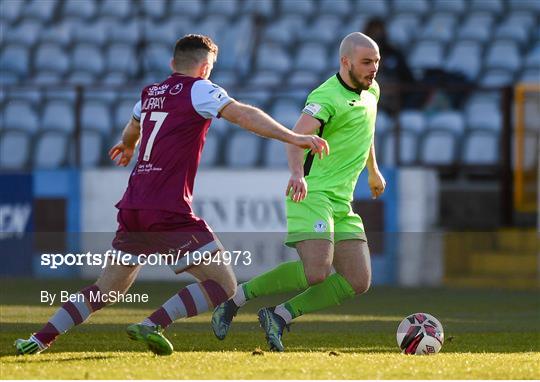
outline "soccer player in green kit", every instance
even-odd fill
[[[345,37],[340,46],[340,71],[311,92],[293,131],[302,134],[317,134],[328,141],[331,153],[323,159],[316,157],[310,152],[287,145],[287,152],[291,177],[286,189],[287,199],[286,203],[288,232],[285,244],[296,248],[301,261],[287,262],[240,285],[234,297],[216,308],[212,318],[212,327],[217,338],[224,339],[239,308],[256,297],[286,292],[304,291],[291,299],[275,307],[260,309],[258,316],[271,350],[284,351],[281,338],[285,327],[294,319],[304,314],[337,305],[368,290],[371,280],[370,257],[362,219],[352,211],[351,203],[355,186],[360,173],[367,165],[369,174],[368,181],[374,199],[384,193],[385,181],[377,166],[373,141],[379,89],[374,79],[378,69],[380,58],[378,46],[370,37],[356,31]]]

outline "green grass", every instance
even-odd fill
[[[64,289],[74,291],[89,283],[82,281],[41,281],[2,279],[0,283],[0,378],[5,379],[540,379],[540,299],[537,291],[519,292],[497,290],[407,289],[375,287],[367,294],[337,308],[302,317],[284,337],[287,353],[277,354],[267,352],[263,333],[257,324],[255,313],[259,307],[280,302],[285,296],[261,299],[250,303],[236,318],[229,337],[224,341],[216,341],[209,326],[209,314],[177,322],[166,332],[177,351],[170,357],[157,357],[146,351],[141,344],[130,341],[124,333],[126,324],[139,321],[179,289],[178,285],[167,283],[137,283],[131,292],[149,293],[149,304],[122,304],[107,308],[93,316],[87,324],[77,327],[68,334],[60,337],[51,349],[37,356],[14,356],[13,341],[38,329],[57,308],[38,304],[41,287],[53,292]],[[399,321],[408,314],[420,311],[432,313],[444,324],[446,340],[441,353],[435,356],[407,356],[400,354],[396,344],[395,333]]]

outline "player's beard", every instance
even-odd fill
[[[349,69],[348,73],[352,84],[355,89],[365,90],[369,89],[369,85],[363,84],[354,73],[354,66],[355,65],[351,64],[351,69]]]

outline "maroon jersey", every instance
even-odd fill
[[[212,117],[219,117],[220,110],[232,100],[223,89],[207,80],[185,76],[175,72],[162,83],[150,85],[143,89],[140,102],[134,108],[134,118],[139,119],[141,127],[141,139],[138,158],[129,180],[128,186],[122,199],[116,206],[122,209],[147,209],[168,211],[185,214],[192,214],[192,198],[194,182],[206,136]]]

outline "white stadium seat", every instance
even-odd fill
[[[486,57],[485,64],[487,68],[506,69],[514,72],[521,67],[521,56],[516,42],[509,40],[497,40],[492,43],[487,52]]]
[[[57,169],[66,163],[67,159],[68,148],[70,145],[70,137],[65,132],[59,131],[46,131],[39,135],[36,141],[34,151],[33,162],[34,168],[45,169]]]
[[[283,48],[283,47],[277,44],[266,43],[261,45],[257,53],[257,65],[259,69],[273,70],[282,73],[288,71],[292,68],[292,61],[288,53]]]
[[[34,60],[35,68],[39,71],[43,71],[55,73],[59,75],[65,74],[71,68],[71,60],[61,45],[47,43],[39,46],[36,51]]]
[[[498,163],[499,159],[499,136],[497,132],[487,129],[471,129],[465,134],[461,158],[464,164],[469,165],[494,165]]]
[[[252,167],[258,164],[261,148],[262,138],[259,137],[242,129],[239,128],[233,131],[232,131],[225,147],[226,148],[225,159],[226,164],[231,167]]]
[[[416,44],[409,57],[409,62],[410,66],[414,69],[421,69],[419,70],[434,68],[439,68],[443,66],[443,48],[442,44],[436,41],[421,41]]]
[[[96,130],[104,133],[108,133],[111,129],[112,131],[113,124],[109,110],[108,106],[104,102],[94,101],[88,101],[83,103],[81,114],[81,118],[82,128],[85,129]]]
[[[413,131],[417,133],[421,133],[425,130],[426,126],[426,122],[424,114],[421,110],[404,110],[399,115],[399,119],[400,127],[404,129]],[[380,114],[380,111],[377,113]]]
[[[455,163],[457,154],[458,147],[457,136],[451,131],[447,130],[431,129],[424,134],[421,141],[419,153],[419,161],[424,165],[432,166],[451,165]]]
[[[464,118],[461,112],[457,111],[441,111],[429,117],[428,124],[428,129],[442,129],[446,130],[451,131],[459,135],[463,133],[465,126]]]
[[[481,67],[482,56],[481,55],[481,44],[476,41],[458,41],[451,50],[446,60],[446,69],[450,71],[456,71],[466,75],[468,79],[475,80]]]
[[[302,45],[298,51],[294,61],[294,69],[299,70],[316,71],[314,72],[320,73],[328,67],[328,54],[324,45],[317,43],[313,42],[311,43],[307,43]]]
[[[50,100],[44,106],[41,121],[41,125],[43,129],[60,130],[66,132],[73,132],[75,128],[75,117],[73,104],[59,100]]]
[[[444,42],[448,42],[455,39],[454,29],[456,24],[456,16],[452,14],[448,13],[438,13],[431,16],[423,29],[421,34],[424,39],[432,39]]]

